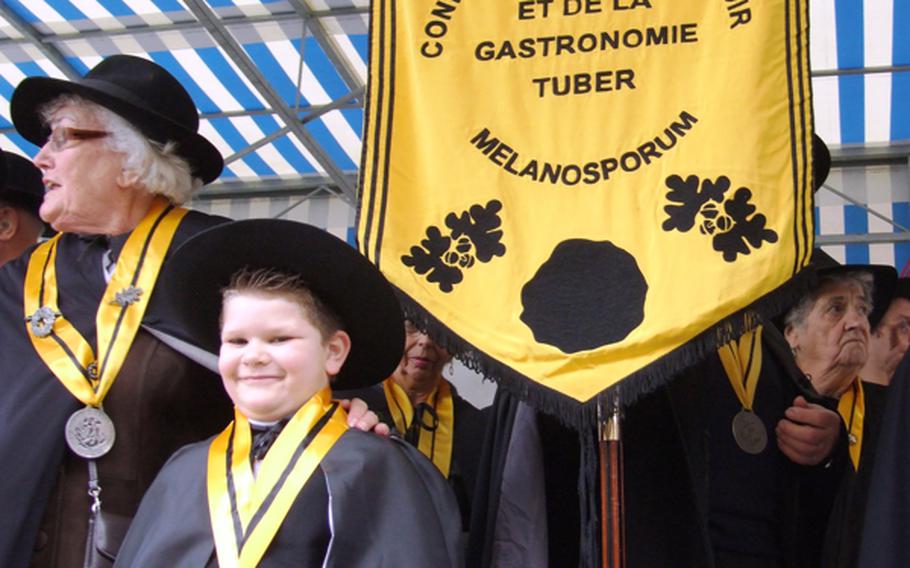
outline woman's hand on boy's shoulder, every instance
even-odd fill
[[[347,423],[349,427],[358,429],[367,432],[371,431],[378,435],[386,437],[390,435],[390,427],[384,423],[380,422],[378,416],[368,408],[367,404],[362,400],[358,398],[344,399],[339,400],[342,407],[347,411],[348,415]]]

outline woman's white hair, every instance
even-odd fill
[[[201,188],[203,184],[201,180],[192,176],[190,166],[186,159],[176,154],[176,143],[170,142],[163,145],[146,137],[135,127],[121,116],[98,104],[77,95],[67,94],[57,97],[39,109],[44,122],[48,124],[59,110],[66,106],[89,113],[96,118],[108,135],[103,142],[113,151],[123,154],[123,170],[137,174],[137,187],[152,194],[165,196],[172,204],[180,205],[189,199],[194,192]]]

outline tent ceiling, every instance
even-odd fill
[[[149,57],[170,70],[189,90],[201,112],[201,130],[225,155],[227,166],[220,180],[203,193],[210,196],[300,194],[329,191],[353,204],[360,153],[367,54],[368,0],[1,0],[0,5],[0,147],[32,156],[37,149],[16,134],[10,123],[8,101],[16,85],[26,76],[39,75],[73,79],[83,74],[105,56],[121,52]],[[897,32],[910,28],[910,4],[904,0],[865,0],[861,2],[811,0],[811,53],[817,130],[831,144],[836,165],[883,158],[906,163],[910,138],[910,34]]]
[[[118,52],[146,56],[170,70],[189,90],[201,112],[200,131],[214,143],[226,158],[226,169],[219,182],[206,191],[212,195],[264,193],[304,193],[325,188],[351,202],[355,199],[357,167],[361,150],[362,102],[366,77],[368,0],[281,0],[277,1],[183,0],[5,0],[0,5],[0,146],[32,156],[37,149],[16,134],[9,120],[8,101],[16,84],[25,76],[40,75],[73,79],[82,75],[104,57]]]

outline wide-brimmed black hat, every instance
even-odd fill
[[[167,70],[151,61],[130,55],[114,55],[104,59],[82,78],[74,82],[46,77],[30,77],[23,80],[14,91],[10,103],[10,111],[16,130],[29,141],[40,146],[46,142],[49,132],[39,113],[42,106],[62,94],[74,94],[96,103],[123,117],[149,139],[163,144],[170,141],[177,144],[177,154],[188,161],[195,176],[208,183],[219,177],[224,165],[222,156],[212,144],[198,133],[199,118],[197,109],[190,96],[180,83]]]
[[[268,268],[299,275],[318,298],[337,312],[351,340],[351,350],[340,372],[333,382],[333,389],[361,388],[377,383],[393,373],[400,360],[404,343],[403,319],[399,304],[392,288],[377,268],[347,243],[316,227],[287,220],[255,219],[228,223],[203,231],[181,245],[167,262],[159,277],[155,292],[157,303],[167,305],[166,310],[187,341],[215,354],[220,348],[219,316],[221,309],[221,291],[238,270]]]
[[[0,168],[5,169],[5,174],[0,177],[0,200],[22,208],[36,216],[43,200],[44,190],[41,171],[28,159],[13,153],[2,151],[0,158]]]

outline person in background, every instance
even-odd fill
[[[903,358],[910,345],[910,278],[899,278],[897,283],[892,301],[881,321],[873,330],[869,342],[869,357],[859,374],[868,390],[867,394],[885,392],[897,367]],[[878,385],[878,388],[870,385]]]
[[[400,436],[419,449],[439,470],[448,480],[457,498],[465,532],[470,530],[470,514],[480,453],[487,424],[488,411],[478,409],[459,395],[454,386],[443,377],[443,369],[452,362],[452,356],[410,320],[406,320],[404,346],[400,361],[394,372],[379,385],[372,388],[344,394],[363,399],[371,410],[379,415],[380,421],[393,425]]]
[[[852,395],[862,397],[851,401],[849,414],[846,409],[846,402],[851,396],[841,397],[842,415],[857,414],[862,424],[856,433],[852,432],[848,438],[853,457],[858,459],[847,471],[838,490],[826,536],[824,565],[836,568],[851,568],[857,565],[865,511],[872,473],[878,452],[877,448],[891,377],[906,352],[910,336],[910,302],[906,299],[910,289],[906,280],[899,279],[894,289],[894,293],[887,310],[874,327],[868,339],[867,359],[859,371],[854,371],[861,380],[851,382]],[[845,417],[845,426],[851,420]],[[854,341],[845,344],[858,344]]]
[[[13,153],[2,151],[1,159],[5,168],[5,175],[0,178],[0,266],[19,256],[31,246],[35,245],[45,228],[38,213],[44,194],[44,188],[41,171],[29,160]]]

